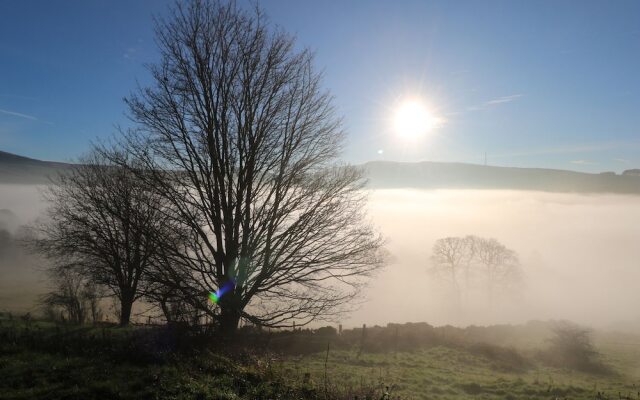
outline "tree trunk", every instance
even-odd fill
[[[233,335],[237,330],[240,318],[240,312],[230,312],[221,314],[220,323],[220,329],[222,334],[229,336]]]
[[[130,321],[133,303],[134,303],[134,297],[125,291],[121,296],[120,301],[121,305],[120,314],[120,321],[119,325],[122,327],[128,326]]]
[[[223,335],[228,336],[232,336],[237,330],[241,314],[239,309],[232,304],[234,303],[230,301],[223,304],[221,302],[221,313],[219,317],[220,330]]]
[[[160,299],[160,304],[161,308],[166,320],[167,324],[169,325],[173,322],[170,310],[166,300],[162,299],[161,301]]]

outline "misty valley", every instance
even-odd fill
[[[604,329],[640,329],[640,319],[632,308],[637,296],[635,286],[640,279],[640,274],[635,265],[640,256],[640,249],[635,245],[639,232],[640,205],[634,195],[551,193],[497,190],[405,189],[377,189],[368,192],[370,218],[385,234],[391,258],[388,267],[378,273],[366,289],[363,304],[339,321],[345,326],[374,325],[423,321],[438,325],[487,325],[505,323],[525,323],[531,320],[567,320]],[[469,289],[475,297],[458,303],[450,281],[431,274],[433,247],[438,239],[469,235],[495,238],[517,253],[521,275],[518,291],[489,305],[487,295],[478,288]],[[18,245],[21,225],[34,221],[44,206],[39,194],[43,188],[35,185],[3,185],[2,197],[4,230],[0,308],[20,314],[37,309],[37,298],[48,290],[42,259],[35,258]]]
[[[640,245],[640,85],[640,2],[630,0],[504,1],[402,0],[351,1],[149,0],[101,2],[29,0],[0,6],[0,314],[0,400],[111,399],[187,400],[276,399],[355,400],[459,399],[640,400]]]
[[[493,189],[384,188],[382,184],[367,190],[369,219],[385,234],[389,263],[364,289],[358,308],[334,321],[318,321],[304,327],[256,333],[244,332],[242,341],[251,341],[253,356],[265,363],[261,368],[291,378],[298,396],[324,396],[325,384],[332,396],[380,396],[385,393],[402,398],[470,397],[487,396],[594,398],[594,393],[633,394],[640,369],[640,322],[634,307],[640,273],[634,266],[640,255],[636,242],[639,233],[640,206],[635,195],[608,193],[571,193]],[[69,324],[60,310],[47,321],[39,300],[51,287],[46,278],[46,261],[19,245],[25,226],[40,218],[46,206],[41,196],[46,184],[2,184],[2,243],[0,302],[3,337],[21,344],[37,331],[59,344],[40,342],[38,346],[60,346],[59,341],[70,341],[56,352],[75,355],[77,360],[58,367],[69,371],[88,368],[81,358],[96,351],[103,357],[105,342],[133,343],[136,354],[163,359],[178,340],[157,337],[165,326],[160,312],[143,300],[135,308],[132,329],[105,334],[105,330],[117,322],[113,300],[100,300],[100,319],[94,323],[88,312],[84,329]],[[485,280],[478,276],[473,283],[464,282],[464,246],[444,246],[461,260],[457,286],[449,279],[450,269],[434,256],[442,239],[463,240],[469,236],[493,238],[514,254],[518,275],[503,291],[498,283],[490,301]],[[183,365],[195,378],[190,390],[213,393],[206,374]],[[121,388],[144,398],[153,392],[137,380]],[[172,375],[167,371],[138,366],[141,381],[159,374]],[[572,349],[575,340],[584,340],[586,348]],[[109,354],[117,362],[133,355]],[[57,361],[39,360],[37,369]],[[175,385],[189,385],[175,375]],[[556,354],[578,352],[557,360]],[[115,395],[110,382],[104,393]],[[251,396],[265,395],[243,388]],[[163,392],[176,389],[162,386]],[[369,181],[377,181],[370,171]],[[33,321],[21,319],[31,314]],[[440,264],[440,275],[433,269]]]

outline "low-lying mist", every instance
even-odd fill
[[[392,262],[373,279],[364,294],[364,303],[354,312],[342,320],[343,325],[349,326],[425,321],[435,325],[451,324],[455,325],[509,323],[517,323],[535,319],[568,319],[593,326],[639,329],[640,316],[636,309],[640,296],[637,286],[640,279],[640,196],[597,194],[593,195],[491,190],[431,190],[379,189],[371,192],[369,204],[371,222],[386,236]],[[477,293],[458,304],[454,300],[449,285],[429,274],[431,248],[437,239],[449,236],[464,236],[469,234],[498,240],[519,255],[524,276],[524,284],[516,296],[497,298],[491,305]],[[0,309],[22,311],[35,309],[37,295],[45,290],[40,260],[0,248]],[[37,185],[0,185],[0,209],[10,209],[22,224],[32,222],[44,208]]]
[[[5,310],[23,313],[36,311],[38,296],[44,292],[47,287],[43,272],[44,266],[42,260],[29,254],[27,250],[20,241],[20,226],[33,222],[43,211],[45,207],[41,194],[42,185],[14,184],[0,184],[0,311]]]
[[[567,319],[600,327],[637,328],[640,321],[636,306],[640,297],[637,287],[640,280],[640,198],[636,196],[598,194],[592,195],[490,190],[383,190],[373,191],[370,197],[370,215],[374,224],[386,235],[393,261],[371,284],[366,292],[367,302],[348,319],[347,325],[363,323],[384,324],[391,322],[424,321],[437,325],[446,324],[462,325],[473,324],[514,323],[535,319]],[[464,236],[469,234],[495,238],[519,254],[524,275],[524,285],[518,295],[494,301],[493,307],[478,297],[457,307],[447,283],[435,279],[427,272],[434,240],[449,236]]]

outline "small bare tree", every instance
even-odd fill
[[[447,238],[438,239],[434,244],[431,257],[432,265],[430,272],[439,277],[448,280],[451,284],[456,295],[456,298],[459,302],[461,293],[460,279],[460,275],[464,273],[465,281],[465,289],[467,289],[468,283],[469,265],[472,260],[473,252],[470,241],[466,238],[458,237],[445,237]]]
[[[503,291],[520,283],[521,275],[517,254],[496,240],[484,238],[472,235],[468,235],[464,237],[449,237],[440,239],[435,242],[432,251],[430,272],[439,278],[449,281],[452,285],[459,301],[462,288],[461,280],[464,282],[464,293],[467,297],[471,287],[484,284],[490,303],[493,302],[495,291],[499,289]]]
[[[88,308],[87,288],[90,284],[86,279],[77,269],[68,266],[51,269],[48,274],[53,287],[51,291],[41,297],[40,301],[43,306],[51,311],[56,310],[61,310],[65,319],[74,324],[83,324],[87,318]]]
[[[103,312],[101,307],[100,302],[104,295],[102,288],[94,282],[90,281],[85,284],[82,294],[88,305],[88,311],[91,318],[92,323],[95,324],[103,319]]]
[[[161,207],[155,192],[148,190],[137,177],[141,175],[140,170],[136,175],[131,172],[137,168],[124,153],[115,150],[97,149],[84,158],[68,173],[60,175],[47,190],[46,196],[50,203],[45,220],[35,227],[32,245],[53,262],[54,275],[71,268],[93,284],[107,288],[110,294],[117,297],[121,306],[120,313],[120,325],[129,324],[133,303],[144,294],[143,285],[146,271],[150,268],[159,245],[156,234],[164,229],[162,220],[158,218]],[[96,302],[93,312],[98,313]]]
[[[314,70],[312,54],[308,50],[297,51],[293,38],[280,30],[271,30],[259,9],[247,13],[231,2],[196,0],[176,4],[170,19],[158,21],[156,32],[162,61],[150,68],[154,83],[126,99],[132,119],[138,126],[126,135],[129,150],[153,173],[143,177],[169,205],[167,215],[184,229],[183,246],[167,246],[166,277],[180,277],[174,286],[191,305],[214,318],[225,333],[235,331],[241,317],[264,326],[290,326],[295,319],[300,324],[339,313],[358,292],[363,278],[382,265],[381,239],[365,221],[362,171],[337,164],[344,136],[334,112],[330,95],[321,89],[321,75]],[[208,295],[215,304],[207,304]]]
[[[520,275],[519,260],[516,253],[499,242],[495,239],[480,238],[475,236],[471,236],[475,250],[475,254],[485,281],[490,304],[493,304],[496,289],[507,289],[520,281]]]

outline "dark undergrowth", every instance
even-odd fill
[[[434,328],[427,324],[411,324],[346,330],[340,333],[329,327],[315,330],[269,331],[247,328],[240,329],[233,338],[224,338],[205,328],[191,328],[184,326],[141,326],[122,328],[113,325],[75,326],[49,322],[0,319],[0,399],[355,399],[389,399],[415,379],[406,375],[429,368],[430,373],[456,365],[478,368],[488,375],[517,377],[536,372],[540,362],[562,368],[602,375],[609,372],[598,362],[594,347],[575,347],[576,330],[553,336],[547,352],[524,354],[514,348],[476,339],[465,330],[451,327]],[[499,385],[495,388],[486,382],[458,381],[454,384],[450,379],[432,384],[419,377],[434,398],[449,398],[461,395],[509,397],[509,389]],[[392,379],[365,379],[347,384],[337,384],[336,372],[359,368],[383,371],[394,365],[407,373],[399,373]],[[308,363],[294,374],[282,367],[293,359],[319,359],[316,367]],[[553,385],[539,389],[537,385],[525,389],[537,391],[519,397],[544,397],[549,395]],[[431,357],[441,367],[434,368],[413,355],[429,349]],[[559,390],[573,390],[571,397],[582,397],[584,389],[567,386]],[[480,338],[487,337],[486,331],[473,328]],[[589,354],[588,363],[574,355]],[[567,396],[559,392],[553,396]],[[506,331],[501,326],[497,332]]]
[[[274,355],[266,347],[269,337],[253,346],[247,341],[256,337],[240,335],[233,340],[223,340],[212,335],[177,327],[158,326],[154,327],[119,328],[105,325],[96,327],[76,327],[43,322],[4,321],[0,326],[0,399],[303,399],[328,399],[365,398],[378,399],[384,396],[384,387],[362,387],[348,390],[308,379],[292,380],[274,366]]]

